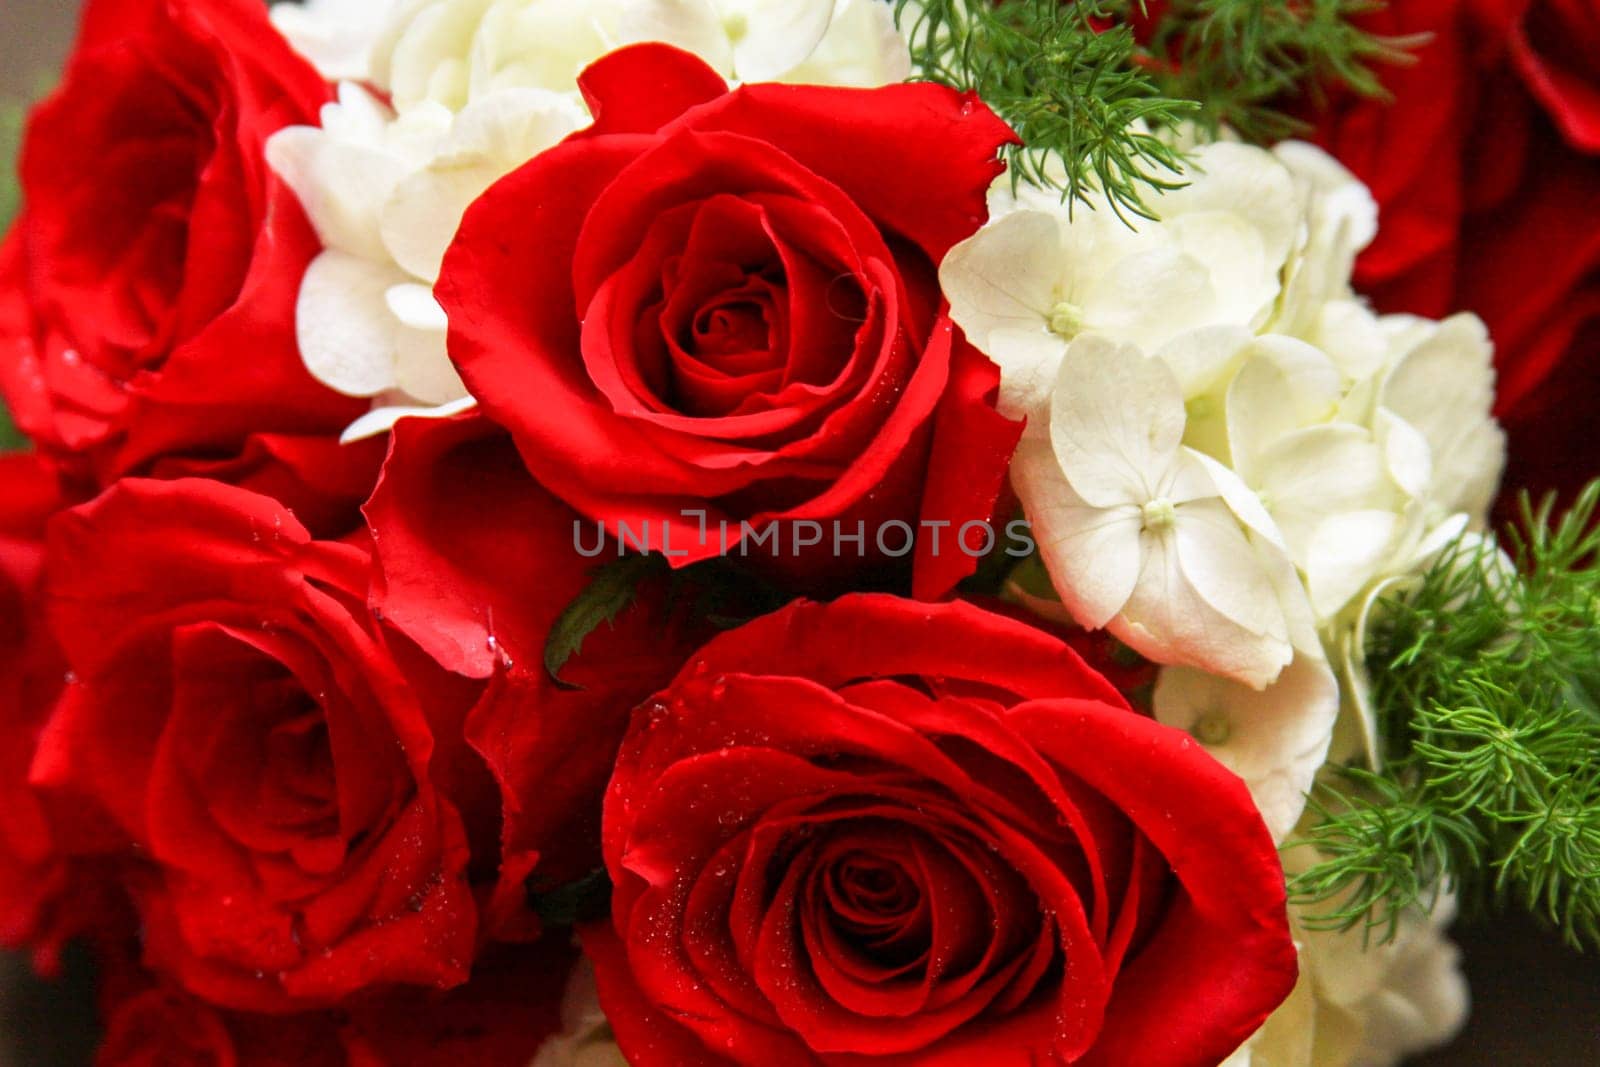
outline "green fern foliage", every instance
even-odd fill
[[[1367,647],[1374,702],[1390,755],[1381,773],[1353,769],[1327,777],[1312,797],[1313,821],[1304,836],[1326,859],[1292,881],[1291,892],[1319,925],[1342,929],[1360,925],[1392,932],[1396,917],[1437,885],[1452,885],[1470,906],[1524,908],[1554,925],[1574,945],[1600,945],[1600,654],[1600,485],[1598,481],[1558,520],[1551,499],[1535,509],[1524,500],[1522,526],[1505,539],[1516,571],[1506,569],[1494,544],[1463,541],[1437,561],[1415,587],[1382,604]]]
[[[1080,202],[1102,193],[1113,211],[1147,215],[1145,197],[1152,188],[1169,188],[1176,182],[1183,155],[1164,131],[1191,121],[1214,135],[1225,126],[1249,137],[1271,139],[1297,126],[1283,107],[1317,80],[1337,81],[1362,94],[1382,92],[1371,65],[1404,58],[1404,43],[1374,37],[1351,20],[1377,6],[1372,0],[1173,0],[1154,17],[1139,0],[895,0],[898,23],[911,41],[914,64],[921,77],[975,92],[1014,127],[1023,143],[1009,150],[1012,178],[1062,190],[1063,196]]]

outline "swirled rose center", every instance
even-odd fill
[[[894,858],[860,852],[849,854],[826,872],[827,902],[834,927],[868,953],[910,961],[926,952],[929,920],[928,900],[913,874]]]
[[[869,299],[848,260],[849,248],[825,214],[793,197],[772,194],[718,195],[667,210],[651,222],[632,257],[598,289],[586,328],[586,361],[600,370],[595,379],[619,410],[670,418],[737,419],[780,411],[797,413],[795,418],[760,425],[813,424],[798,413],[812,411],[818,415],[854,396],[871,367],[859,357],[863,336],[874,336]]]
[[[772,311],[770,300],[743,294],[733,294],[719,298],[702,310],[695,320],[693,341],[695,353],[705,357],[723,357],[770,351],[772,345],[771,328]]]

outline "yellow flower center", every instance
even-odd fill
[[[1059,301],[1051,310],[1049,317],[1049,327],[1051,332],[1067,340],[1074,338],[1085,327],[1084,312],[1080,307],[1068,301]]]
[[[1175,505],[1170,501],[1162,498],[1149,501],[1143,507],[1143,529],[1155,532],[1163,532],[1175,526],[1177,517]]]
[[[1227,742],[1231,735],[1231,724],[1226,714],[1218,709],[1207,712],[1198,719],[1193,726],[1191,732],[1200,743],[1209,747],[1219,746]]]

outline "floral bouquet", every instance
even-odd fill
[[[94,956],[106,1065],[1026,1065],[1181,1067],[1391,1064],[1456,1032],[1467,996],[1445,928],[1458,910],[1528,909],[1578,944],[1600,941],[1600,650],[1596,462],[1579,437],[1600,410],[1600,9],[1585,0],[1315,0],[312,0],[89,0],[63,79],[25,123],[18,213],[0,252],[0,392],[33,450],[0,458],[0,934],[49,974],[70,941]],[[1561,495],[1501,498],[1510,430],[1511,484]]]

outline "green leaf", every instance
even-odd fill
[[[600,868],[573,882],[541,890],[531,883],[528,888],[528,904],[546,927],[567,927],[605,917],[609,911],[612,886],[605,868]]]
[[[1300,125],[1284,108],[1322,83],[1338,83],[1360,94],[1381,95],[1373,64],[1403,61],[1414,41],[1377,38],[1351,20],[1382,6],[1375,0],[1168,0],[1151,30],[1135,33],[1135,16],[1145,15],[1144,0],[896,0],[896,19],[910,41],[914,66],[921,78],[976,93],[1016,130],[1024,144],[1006,149],[1012,179],[1062,191],[1063,199],[1087,202],[1100,195],[1118,215],[1149,215],[1145,200],[1150,191],[1179,186],[1184,153],[1166,131],[1194,120],[1202,132],[1216,135],[1225,125],[1256,141],[1277,139]]]
[[[25,110],[20,103],[3,101],[0,105],[0,231],[9,228],[19,203],[19,184],[16,167]],[[25,440],[16,429],[4,405],[0,403],[0,453],[19,450],[25,446]]]
[[[25,440],[14,426],[4,405],[0,403],[0,453],[21,450],[25,445]]]
[[[1594,698],[1600,687],[1600,492],[1598,481],[1557,521],[1550,498],[1536,508],[1524,499],[1522,529],[1507,533],[1516,571],[1506,573],[1494,544],[1462,541],[1446,552],[1409,590],[1381,602],[1370,629],[1367,657],[1387,759],[1381,774],[1350,770],[1319,788],[1303,836],[1327,858],[1293,880],[1290,893],[1320,924],[1343,930],[1359,924],[1392,932],[1398,912],[1418,905],[1425,889],[1449,883],[1470,907],[1520,907],[1558,928],[1572,945],[1600,945],[1600,720]]]
[[[1385,91],[1373,68],[1412,62],[1412,51],[1427,38],[1384,38],[1365,31],[1356,21],[1386,6],[1379,0],[1305,0],[1291,4],[1280,0],[1171,0],[1158,22],[1149,50],[1158,59],[1156,81],[1164,92],[1200,103],[1199,121],[1213,133],[1225,126],[1256,142],[1272,142],[1304,131],[1304,122],[1284,109],[1286,103],[1320,95],[1323,86],[1338,85],[1363,96],[1382,97]]]
[[[910,41],[915,69],[922,78],[976,94],[1012,126],[1024,143],[1005,149],[1012,179],[1061,190],[1064,197],[1085,202],[1102,191],[1114,211],[1147,215],[1142,198],[1150,188],[1173,188],[1183,155],[1153,131],[1179,122],[1196,111],[1195,103],[1163,94],[1137,60],[1139,49],[1126,18],[1130,4],[1116,0],[1002,0],[996,3],[961,0],[897,0],[896,19]]]
[[[4,168],[0,176],[0,230],[8,229],[19,205],[20,185],[17,170],[17,163],[25,112],[21,104],[14,101],[0,102],[0,167]]]
[[[560,678],[560,671],[573,656],[579,653],[586,639],[603,624],[611,625],[634,600],[637,588],[642,582],[666,569],[666,560],[658,554],[624,556],[596,568],[590,583],[563,611],[548,636],[544,652],[544,668],[558,684],[574,688]]]

